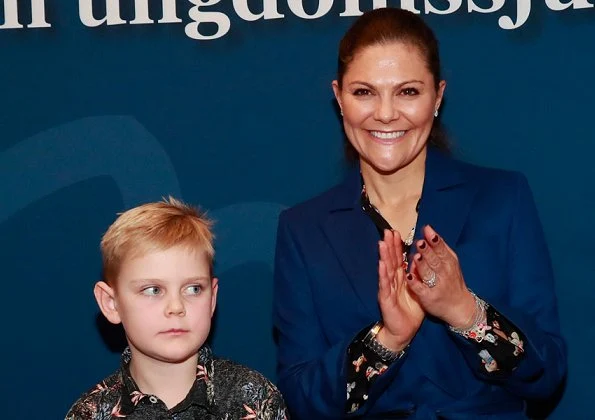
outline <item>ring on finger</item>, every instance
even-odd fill
[[[430,288],[432,288],[436,286],[437,282],[437,277],[435,272],[433,270],[428,278],[422,280],[424,284],[425,284]]]

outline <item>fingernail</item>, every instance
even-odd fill
[[[413,279],[413,277],[411,273],[408,273],[406,276],[407,280],[412,281]]]
[[[431,239],[431,240],[433,243],[437,243],[439,240],[439,239],[438,235],[434,235]]]
[[[426,242],[424,241],[422,241],[419,246],[420,249],[425,249],[426,247]]]
[[[416,254],[415,258],[417,261],[421,261],[422,259],[422,255],[420,254]]]

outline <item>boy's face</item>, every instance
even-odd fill
[[[194,355],[207,338],[211,327],[211,319],[215,309],[218,286],[217,279],[210,277],[210,268],[206,253],[193,251],[183,247],[175,247],[166,250],[150,252],[144,256],[124,261],[117,279],[113,288],[102,282],[96,284],[95,293],[102,311],[110,322],[123,324],[133,357],[147,358],[168,363],[177,363],[185,361]]]

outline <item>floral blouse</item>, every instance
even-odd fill
[[[259,373],[248,368],[230,361],[213,357],[210,347],[204,346],[199,351],[196,379],[191,389],[183,401],[170,409],[156,396],[142,393],[131,376],[129,368],[131,354],[128,348],[122,353],[121,367],[113,374],[84,394],[72,407],[64,420],[103,420],[123,418],[134,420],[188,420],[192,419],[235,420],[255,419],[266,420],[286,420],[288,416],[283,398],[275,386]]]
[[[486,325],[481,324],[479,329],[474,329],[472,333],[461,338],[473,343],[478,356],[477,361],[479,367],[483,367],[487,374],[496,378],[503,378],[514,370],[524,355],[523,345],[526,339],[522,332],[486,302]],[[356,412],[366,401],[368,397],[368,391],[377,378],[383,374],[394,361],[386,361],[365,344],[364,338],[369,334],[371,325],[362,330],[351,343],[347,350],[347,386],[346,413]],[[376,208],[369,201],[364,184],[361,199],[362,209],[373,221],[382,237],[384,229],[392,229]],[[403,244],[405,261],[412,242]]]

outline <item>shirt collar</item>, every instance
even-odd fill
[[[205,407],[210,414],[214,414],[213,399],[211,395],[210,399],[207,390],[207,385],[212,381],[213,369],[213,355],[211,350],[206,344],[198,350],[198,359],[196,373],[196,379],[191,389],[183,401],[174,407],[172,411],[183,411],[191,405],[197,405]],[[152,396],[142,393],[130,373],[130,362],[132,357],[130,348],[126,347],[121,357],[121,363],[119,371],[122,384],[122,391],[120,407],[120,414],[125,416],[131,414],[144,399],[148,399]]]

